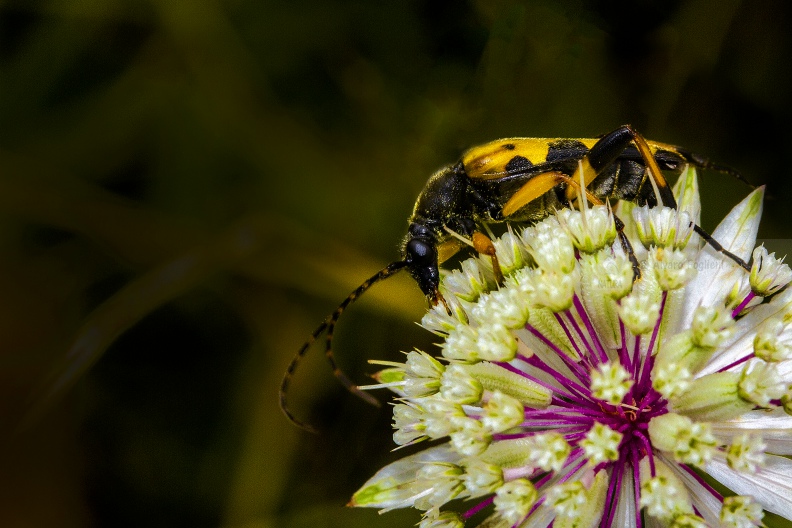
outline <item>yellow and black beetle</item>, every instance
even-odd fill
[[[712,163],[709,159],[676,146],[646,140],[628,124],[598,138],[585,139],[509,138],[496,140],[466,151],[459,162],[441,169],[430,177],[417,199],[402,246],[402,259],[390,264],[356,288],[312,334],[292,360],[282,381],[280,393],[280,406],[290,420],[301,427],[311,429],[292,415],[286,404],[286,394],[291,377],[301,359],[318,336],[326,330],[326,355],[336,377],[351,391],[367,401],[377,404],[376,400],[356,387],[336,365],[332,353],[332,339],[335,324],[343,311],[374,283],[389,277],[406,268],[431,303],[445,303],[439,288],[440,278],[439,265],[461,249],[462,245],[452,233],[471,239],[476,250],[491,257],[496,277],[500,270],[492,242],[479,230],[483,225],[501,222],[535,222],[569,205],[579,194],[596,204],[619,200],[631,201],[639,205],[677,207],[662,170],[679,172],[686,164],[729,173],[745,181],[735,170]],[[698,225],[693,228],[712,247],[749,271],[747,263],[725,249]],[[638,278],[638,264],[623,230],[624,224],[615,216],[616,226],[622,246],[630,257]]]

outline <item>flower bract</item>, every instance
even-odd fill
[[[753,265],[751,273],[703,242],[691,229],[699,220],[700,203],[695,172],[687,169],[673,190],[680,208],[634,206],[630,203],[569,209],[517,232],[514,226],[495,246],[511,255],[503,284],[495,284],[487,258],[466,260],[460,271],[447,272],[441,289],[453,316],[442,305],[431,308],[422,325],[442,338],[440,358],[412,351],[403,365],[384,370],[377,378],[400,398],[394,409],[394,441],[400,446],[419,444],[427,446],[382,468],[354,496],[350,505],[383,509],[410,507],[423,511],[421,528],[600,527],[761,527],[767,511],[792,520],[792,396],[792,275],[788,266],[761,247],[754,249],[762,205],[762,189],[756,190],[735,207],[712,234],[724,248]],[[618,236],[613,217],[619,217],[639,263],[637,270]]]

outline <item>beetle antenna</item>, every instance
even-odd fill
[[[756,189],[758,187],[749,181],[738,171],[728,166],[712,162],[707,160],[703,167],[703,168],[708,169],[725,174],[727,174],[747,185],[752,189]]]
[[[380,403],[377,399],[361,390],[337,365],[332,350],[332,342],[335,325],[345,309],[375,283],[388,278],[407,266],[407,261],[397,261],[390,264],[365,281],[349,294],[333,313],[328,316],[312,333],[292,359],[282,379],[279,394],[279,400],[280,408],[289,420],[297,426],[310,432],[318,432],[315,428],[295,417],[290,410],[287,403],[287,395],[291,379],[299,364],[311,346],[322,333],[326,331],[326,342],[325,355],[332,369],[333,374],[346,389],[370,404],[379,407]]]
[[[729,175],[749,186],[752,189],[756,189],[756,186],[749,181],[737,170],[729,166],[714,162],[705,156],[677,147],[677,151],[685,158],[693,164],[698,167],[711,170]]]

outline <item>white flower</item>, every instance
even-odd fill
[[[750,283],[754,292],[759,295],[766,296],[777,291],[782,287],[787,285],[792,279],[792,271],[788,265],[783,262],[783,258],[779,260],[775,258],[775,253],[769,254],[763,245],[756,248],[753,253],[753,264],[750,276]]]
[[[681,209],[635,207],[624,218],[626,234],[638,232],[640,239],[629,239],[643,259],[638,281],[617,237],[610,208],[599,206],[561,213],[495,244],[508,254],[508,278],[498,287],[481,271],[486,261],[463,265],[463,271],[448,273],[443,292],[456,312],[450,317],[434,309],[423,325],[446,339],[440,349],[449,366],[430,361],[420,353],[411,353],[405,366],[394,364],[377,378],[402,398],[394,409],[395,440],[401,445],[428,439],[442,442],[384,467],[354,495],[351,505],[387,509],[406,506],[427,510],[420,527],[458,528],[481,516],[488,528],[576,527],[635,528],[646,526],[747,528],[762,525],[764,510],[792,520],[792,446],[792,374],[792,294],[790,269],[761,248],[753,252],[763,193],[758,189],[737,206],[712,234],[725,248],[747,262],[754,255],[751,274],[701,241],[691,230],[700,208],[695,173],[689,170],[674,189]],[[701,476],[702,471],[738,495],[725,498]]]
[[[672,209],[668,207],[656,207],[642,206],[633,208],[632,214],[638,237],[647,249],[653,246],[683,249],[687,244],[693,233],[693,220],[689,211]]]

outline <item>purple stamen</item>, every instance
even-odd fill
[[[583,359],[584,355],[581,351],[577,342],[573,337],[566,323],[560,313],[554,313],[554,315],[559,324],[562,328],[577,354]]]
[[[554,394],[551,400],[551,405],[553,405],[566,408],[567,409],[576,411],[578,409],[578,405],[568,401]]]
[[[536,355],[528,357],[518,354],[518,358],[552,376],[555,380],[566,388],[572,391],[585,401],[589,394],[589,390],[583,386],[564,376],[546,364],[540,359]]]
[[[556,484],[562,484],[571,479],[575,474],[577,472],[583,467],[587,464],[587,459],[583,458],[578,464],[565,475],[558,480]],[[581,452],[582,455],[582,449]]]
[[[510,528],[514,528],[521,524],[527,519],[542,505],[546,498],[543,494],[537,500],[531,508],[528,513],[524,518]],[[539,486],[539,482],[535,486],[538,490]],[[551,523],[548,528],[552,528],[552,521]]]
[[[637,430],[633,431],[633,435],[639,439],[643,445],[647,456],[649,460],[650,469],[650,473],[651,477],[655,477],[655,468],[654,457],[652,448],[651,443],[647,437],[644,434]]]
[[[662,395],[658,392],[653,389],[653,390],[648,393],[643,399],[639,407],[639,412],[643,411],[660,399],[662,399]],[[665,407],[664,405],[661,407]]]
[[[462,517],[466,520],[473,516],[486,507],[492,504],[494,500],[494,496],[492,496],[487,499],[481,502],[472,508],[463,513]]]
[[[548,427],[559,428],[578,427],[582,425],[590,425],[596,416],[586,416],[579,413],[574,414],[556,415],[550,410],[545,416],[526,416],[525,419],[529,427],[536,427],[541,423],[545,423]]]
[[[660,310],[659,308],[658,318],[654,328],[652,334],[647,352],[647,355],[652,355],[653,350],[659,330],[663,318],[664,308],[666,303],[668,292],[663,290],[662,296]]]
[[[570,399],[574,399],[573,395],[564,391],[557,387],[549,384],[508,363],[502,362],[496,362],[496,364],[508,370],[534,382],[549,390],[553,391],[554,395],[553,398],[556,399],[555,392]],[[519,355],[517,356],[525,362],[525,356]]]
[[[639,383],[640,386],[644,391],[642,395],[645,395],[650,386],[650,376],[654,363],[653,348],[663,319],[664,309],[666,304],[668,292],[663,290],[661,304],[658,316],[649,345],[643,367],[643,369]]]
[[[617,461],[611,474],[611,478],[606,498],[607,516],[601,526],[604,528],[611,528],[615,515],[618,502],[618,495],[619,495],[622,483],[624,468],[624,461],[621,459]]]
[[[583,420],[591,421],[591,416],[595,416],[599,413],[583,409],[582,410],[572,409],[552,410],[549,409],[545,410],[525,410],[526,419],[554,419],[569,423],[578,423]]]
[[[662,295],[661,304],[658,315],[647,350],[646,355],[641,354],[640,347],[641,335],[635,336],[635,345],[633,357],[633,376],[637,381],[637,387],[634,387],[634,391],[637,396],[644,396],[647,392],[650,386],[649,380],[651,371],[654,363],[654,358],[652,353],[663,317],[664,310],[667,298],[667,293],[665,290]],[[643,363],[640,362],[643,355]]]
[[[538,489],[551,479],[554,473],[552,472],[548,472],[540,479],[534,484],[536,489]]]
[[[621,346],[619,351],[619,355],[622,366],[629,372],[633,372],[627,348],[626,339],[626,334],[625,327],[621,319],[619,319],[621,342]]]
[[[566,441],[571,444],[575,444],[576,443],[585,437],[587,432],[588,432],[588,428],[585,430],[574,433],[571,433],[563,435]]]
[[[492,435],[493,440],[506,440],[527,438],[548,432],[544,430],[536,430],[534,431],[525,431],[517,433],[498,433]],[[533,427],[544,428],[554,427],[561,430],[561,427],[557,427],[557,423],[552,422],[543,423],[539,422],[535,424],[531,423],[527,425],[523,424],[522,427],[535,428]],[[579,426],[574,427],[570,425],[563,430],[576,431],[580,430]],[[570,434],[578,434],[576,433],[567,433]],[[589,428],[583,428],[586,430]]]
[[[634,507],[636,518],[636,528],[642,528],[642,524],[640,500],[640,468],[637,450],[631,450],[631,463],[633,470],[634,505]]]
[[[641,378],[637,384],[641,390],[641,396],[645,396],[648,392],[648,391],[653,390],[650,378],[651,372],[653,368],[655,360],[655,356],[651,355],[647,355],[644,362]]]
[[[587,379],[588,374],[576,363],[569,358],[566,353],[562,351],[559,347],[540,332],[530,324],[526,324],[525,328],[530,331],[533,335],[537,337],[545,344],[552,349],[575,375],[581,380]]]
[[[679,464],[680,467],[688,473],[700,484],[710,493],[721,502],[723,501],[723,496],[718,492],[710,485],[696,472],[687,464]]]
[[[567,424],[557,422],[559,421],[549,419],[545,420],[535,420],[527,420],[521,424],[524,427],[545,427],[558,428],[571,426],[573,424],[591,424],[591,419],[587,420],[579,419],[574,421],[572,420],[564,420],[568,422]]]
[[[740,313],[753,299],[756,295],[752,290],[732,313],[732,318],[736,318]]]
[[[636,335],[634,341],[634,346],[632,363],[633,370],[631,373],[634,379],[636,379],[640,376],[638,376],[641,364],[641,352],[640,348],[641,340],[642,335]]]
[[[596,349],[599,354],[600,361],[604,363],[608,361],[608,357],[601,342],[597,333],[594,328],[588,315],[577,294],[573,294],[573,302],[579,316],[585,325],[590,336],[596,347]]]
[[[732,368],[741,364],[756,356],[753,351],[751,353],[741,358],[722,368],[717,371],[722,372],[732,369]]]
[[[582,360],[591,365],[596,358],[593,352],[593,348],[587,339],[585,335],[570,311],[566,311],[565,314],[567,319],[570,323],[587,351],[585,353],[580,353]]]

